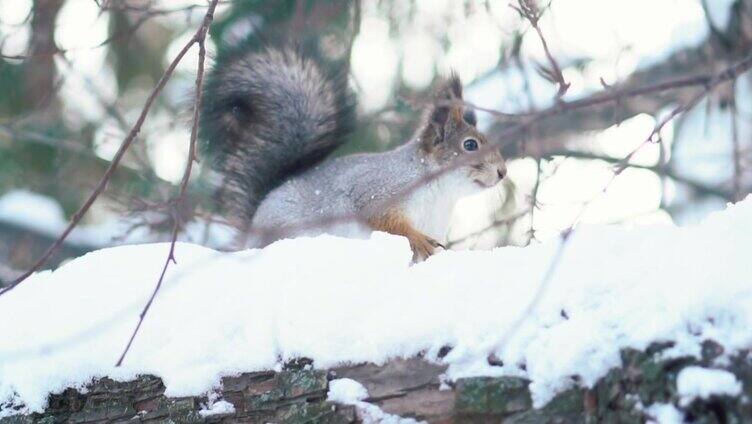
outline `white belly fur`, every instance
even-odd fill
[[[463,170],[459,169],[441,176],[415,190],[404,205],[404,211],[414,227],[430,237],[442,243],[446,242],[449,223],[455,205],[460,198],[479,191],[480,187],[469,179]]]

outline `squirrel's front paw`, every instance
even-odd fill
[[[425,260],[434,253],[436,248],[439,247],[444,248],[443,245],[432,238],[421,234],[409,237],[410,245],[413,252],[413,262],[419,262]]]

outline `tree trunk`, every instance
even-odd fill
[[[65,0],[34,0],[31,25],[31,36],[26,63],[26,75],[25,82],[29,103],[34,110],[49,108],[50,114],[54,116],[58,110],[56,71],[54,57],[58,50],[55,40],[55,21]]]

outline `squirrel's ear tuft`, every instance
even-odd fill
[[[444,95],[450,102],[455,102],[456,104],[449,105],[449,115],[453,124],[457,126],[461,125],[463,120],[463,113],[464,107],[462,104],[463,97],[461,81],[457,73],[453,70],[450,75],[449,81],[448,81]]]
[[[450,76],[448,86],[449,91],[451,96],[455,99],[462,100],[463,96],[462,89],[462,84],[459,76],[456,71],[452,70]]]
[[[456,125],[462,124],[463,116],[463,112],[464,108],[462,104],[462,83],[457,73],[452,71],[448,80],[443,85],[436,96],[437,104],[434,109],[442,109],[439,114],[442,124],[447,124],[448,118],[451,118],[452,123]]]
[[[454,99],[459,100],[463,100],[463,92],[461,80],[456,72],[452,71],[451,73],[448,87],[450,92]],[[461,115],[466,123],[472,126],[477,126],[477,119],[475,111],[471,108],[467,108]],[[461,107],[459,109],[462,113],[463,108]]]
[[[437,145],[443,141],[447,132],[460,125],[465,119],[463,112],[464,108],[462,104],[462,84],[457,74],[453,70],[449,79],[441,85],[440,89],[435,93],[435,102],[429,111],[428,118],[426,125],[422,132],[422,136],[425,141],[431,145]]]

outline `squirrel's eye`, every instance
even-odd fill
[[[463,148],[467,151],[475,151],[479,148],[477,140],[470,138],[463,141]]]

